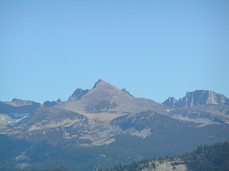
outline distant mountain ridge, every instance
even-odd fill
[[[162,104],[173,107],[179,107],[177,108],[186,107],[201,105],[215,104],[224,105],[228,105],[229,99],[227,98],[223,95],[216,93],[212,91],[206,90],[197,90],[193,92],[187,92],[185,96],[186,97],[181,98],[178,100],[172,97],[169,98],[164,102]]]

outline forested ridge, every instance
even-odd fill
[[[195,150],[192,152],[181,156],[182,160],[186,163],[187,167],[191,170],[198,171],[229,171],[229,142],[227,141],[223,143],[219,143],[212,145],[204,145],[200,146]]]
[[[139,162],[135,162],[131,164],[127,165],[120,165],[112,168],[102,169],[97,170],[100,171],[124,171],[122,170],[129,171],[140,171],[142,170],[150,167],[152,171],[156,168],[156,162],[161,163],[167,162],[169,161],[174,166],[179,165],[181,164],[186,166],[187,170],[194,171],[229,171],[229,142],[227,141],[223,143],[218,143],[211,145],[202,145],[192,152],[182,155],[176,157],[159,159],[155,160],[143,160]]]

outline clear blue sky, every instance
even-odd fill
[[[229,0],[221,0],[146,0],[64,0],[0,0],[0,101],[11,101],[14,97],[42,102],[59,98],[66,100],[76,88],[92,88],[95,82],[100,78],[120,88],[125,88],[136,97],[143,97],[162,102],[170,96],[177,98],[184,96],[186,92],[198,89],[206,89],[215,91],[229,97]]]

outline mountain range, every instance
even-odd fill
[[[5,155],[0,156],[0,169],[6,170],[19,169],[30,169],[45,168],[63,166],[71,170],[92,170],[96,168],[109,167],[120,163],[124,163],[141,160],[143,158],[158,157],[175,155],[190,151],[200,144],[221,142],[229,139],[229,99],[223,95],[207,90],[197,90],[193,92],[188,92],[182,99],[169,98],[161,104],[149,99],[141,98],[137,98],[132,95],[125,89],[120,89],[102,80],[98,80],[95,84],[92,89],[88,90],[77,88],[67,101],[47,101],[42,104],[30,101],[15,99],[9,102],[0,102],[0,153]]]

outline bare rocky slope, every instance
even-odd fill
[[[99,80],[94,86],[91,90],[76,90],[66,103],[59,107],[69,110],[71,110],[77,112],[93,114],[99,113],[120,114],[132,114],[140,112],[149,110],[158,111],[162,112],[165,111],[165,107],[162,105],[152,100],[141,98],[136,98],[125,92],[102,80]]]

